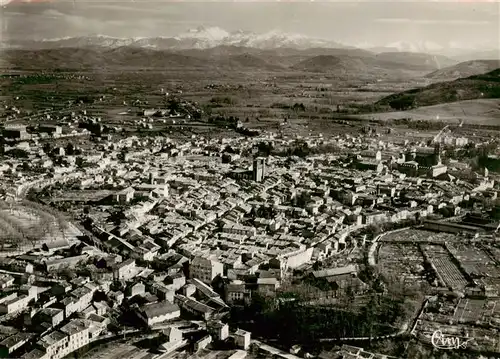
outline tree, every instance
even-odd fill
[[[272,143],[262,142],[261,141],[258,145],[258,148],[259,156],[267,157],[272,153],[273,147]]]
[[[4,211],[0,211],[0,241],[1,249],[3,250],[6,243],[19,243],[23,239],[23,235],[19,228],[10,220],[8,215]]]
[[[180,109],[180,101],[176,98],[172,97],[167,100],[167,108],[172,112],[178,112]]]
[[[414,106],[414,99],[412,96],[404,95],[389,102],[390,107],[396,110],[405,110],[410,108]]]
[[[363,330],[367,335],[370,339],[370,344],[371,346],[371,341],[374,334],[374,327],[377,323],[378,319],[377,314],[380,308],[379,302],[375,294],[371,294],[369,301],[366,306],[365,305],[361,311],[360,318],[362,320]]]

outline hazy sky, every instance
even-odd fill
[[[4,4],[0,18],[3,38],[20,38],[35,39],[100,34],[119,37],[171,36],[199,26],[218,26],[229,31],[241,29],[258,32],[279,30],[334,40],[348,44],[368,43],[379,47],[398,41],[411,42],[431,41],[447,46],[451,43],[458,45],[473,44],[483,48],[498,48],[500,41],[500,2],[472,1],[451,2],[447,1],[359,1],[329,2],[309,1],[293,2],[284,0],[272,2],[266,1],[201,1],[133,0],[108,1],[88,0],[55,0],[50,2],[33,0],[29,2],[0,0]]]

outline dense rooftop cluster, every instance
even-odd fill
[[[250,332],[228,326],[231,308],[249,306],[256,297],[276,298],[295,281],[327,284],[329,296],[337,298],[347,295],[363,296],[370,292],[371,282],[360,274],[360,267],[373,266],[378,259],[381,268],[408,282],[431,283],[435,288],[486,296],[496,284],[490,279],[472,280],[478,276],[475,264],[488,257],[487,252],[470,253],[462,268],[454,262],[462,259],[456,247],[446,245],[456,237],[430,231],[461,233],[468,240],[480,238],[495,241],[496,221],[479,221],[477,215],[497,194],[495,182],[486,172],[471,183],[453,176],[456,165],[442,165],[440,148],[422,148],[413,143],[389,143],[368,137],[344,135],[326,139],[321,136],[293,139],[269,134],[223,140],[197,137],[183,143],[163,137],[131,137],[109,141],[66,143],[57,126],[50,136],[55,141],[25,140],[20,132],[16,146],[25,152],[20,158],[8,153],[0,168],[1,184],[0,226],[7,232],[2,237],[0,320],[2,324],[0,348],[9,354],[27,358],[61,358],[95,341],[125,334],[139,335],[146,326],[158,338],[157,349],[162,353],[174,351],[194,342],[197,349],[230,342],[230,348],[247,350],[252,342],[264,351],[272,349],[250,338]],[[395,239],[383,238],[377,234],[411,226],[422,226],[423,240],[417,234]],[[432,264],[435,276],[424,275],[426,261]],[[384,243],[375,256],[377,241]],[[483,265],[497,267],[496,260]],[[262,148],[274,150],[263,155]]]

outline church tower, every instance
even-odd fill
[[[441,143],[439,142],[437,142],[434,147],[434,165],[439,165],[442,163],[441,160],[441,151],[442,153]]]

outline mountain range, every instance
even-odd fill
[[[32,70],[65,69],[138,69],[180,69],[226,70],[271,71],[313,72],[337,76],[366,76],[401,78],[421,76],[436,70],[443,66],[454,66],[456,62],[447,58],[424,54],[410,53],[388,53],[376,54],[358,49],[338,49],[318,48],[305,50],[289,49],[288,48],[263,50],[248,47],[222,46],[207,49],[171,50],[163,50],[126,46],[119,47],[68,47],[37,49],[8,49],[2,52],[2,59],[8,68]]]
[[[165,37],[121,38],[99,35],[95,35],[38,40],[13,40],[1,42],[1,48],[17,48],[40,49],[95,47],[116,48],[125,46],[145,48],[159,50],[169,50],[176,51],[196,49],[203,50],[224,46],[249,48],[262,50],[281,49],[294,49],[298,50],[313,49],[352,49],[357,48],[374,53],[401,52],[424,53],[434,55],[442,55],[454,58],[458,61],[465,61],[477,59],[500,59],[500,49],[480,50],[474,46],[459,43],[441,44],[430,41],[409,42],[401,41],[383,46],[377,46],[367,43],[355,44],[351,46],[330,40],[283,32],[276,30],[264,33],[258,33],[241,30],[230,32],[218,27],[205,27],[201,26],[175,36]]]
[[[1,52],[0,67],[14,69],[92,69],[176,69],[197,69],[205,71],[243,71],[315,73],[336,77],[348,77],[357,76],[362,78],[393,79],[424,78],[433,81],[443,81],[485,73],[500,67],[500,60],[477,60],[461,63],[455,59],[440,55],[405,50],[404,44],[391,44],[396,47],[380,48],[374,51],[352,47],[326,40],[314,39],[299,35],[291,35],[276,31],[263,34],[240,31],[230,33],[218,27],[205,28],[201,27],[173,37],[165,37],[122,39],[99,35],[35,41],[10,41]],[[421,46],[437,47],[425,43]]]
[[[302,35],[285,33],[277,30],[261,34],[243,31],[228,32],[218,27],[199,27],[176,36],[170,37],[126,38],[119,38],[102,35],[95,35],[54,39],[36,40],[14,40],[3,46],[22,48],[39,49],[69,47],[87,47],[91,46],[104,47],[120,47],[125,46],[147,48],[162,50],[206,49],[220,46],[235,46],[262,49],[289,48],[301,49],[314,48],[346,48],[350,47],[333,41],[307,37]]]

